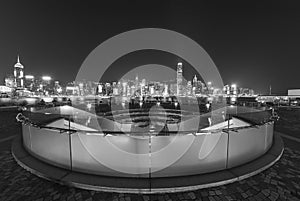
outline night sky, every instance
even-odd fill
[[[197,42],[206,50],[217,66],[225,83],[235,83],[242,87],[251,87],[258,93],[267,94],[271,84],[273,93],[285,94],[289,88],[300,88],[300,5],[294,4],[298,1],[282,1],[278,4],[273,1],[229,1],[216,2],[184,1],[122,1],[99,1],[95,2],[83,1],[6,1],[0,2],[0,80],[2,85],[4,76],[8,73],[12,73],[17,54],[20,54],[21,61],[25,67],[25,73],[39,75],[47,74],[64,83],[74,80],[78,70],[87,55],[96,47],[107,39],[117,34],[134,29],[151,27],[169,29],[184,34]],[[158,63],[173,67],[181,60],[176,56],[161,52],[141,51],[123,57],[116,61],[105,77],[112,80],[117,79],[133,67],[151,62]],[[192,79],[193,72],[185,71],[184,76],[188,79]]]

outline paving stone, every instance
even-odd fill
[[[273,166],[261,173],[245,180],[218,187],[182,193],[174,193],[154,195],[141,195],[110,193],[105,193],[78,189],[57,184],[47,180],[42,179],[26,171],[16,163],[11,154],[10,150],[5,150],[0,152],[0,201],[14,200],[32,200],[41,201],[62,200],[73,201],[78,200],[91,201],[93,200],[108,201],[112,200],[117,201],[165,201],[188,200],[206,201],[231,200],[247,200],[251,201],[278,200],[300,200],[300,151],[291,149],[287,143],[282,158]]]
[[[190,198],[194,200],[195,199],[196,199],[195,193],[193,192],[189,192],[188,194]]]

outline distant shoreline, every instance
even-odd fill
[[[4,111],[8,110],[17,109],[20,107],[18,106],[0,106],[0,111]]]

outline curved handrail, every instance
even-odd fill
[[[276,113],[272,113],[272,114],[269,119],[265,119],[262,122],[244,126],[229,128],[231,127],[215,129],[207,130],[202,129],[198,130],[173,131],[160,131],[159,133],[151,132],[141,132],[131,131],[129,132],[121,131],[101,130],[103,131],[97,130],[95,131],[78,129],[66,128],[62,128],[49,126],[45,126],[31,121],[28,117],[24,116],[21,112],[16,116],[16,120],[21,123],[42,129],[49,129],[58,131],[61,133],[67,133],[72,134],[78,132],[86,134],[100,135],[104,136],[109,135],[120,135],[141,136],[145,135],[150,136],[148,135],[155,136],[161,136],[180,135],[184,135],[191,134],[195,135],[204,134],[214,134],[222,132],[231,132],[229,131],[237,132],[240,130],[250,128],[254,128],[264,124],[276,121],[280,118],[279,117]],[[63,117],[62,118],[70,121],[70,119],[65,119],[67,118]],[[234,116],[236,117],[236,115],[232,115],[231,114],[231,118]]]

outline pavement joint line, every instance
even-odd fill
[[[5,138],[0,139],[0,143],[10,140],[16,137],[18,135],[12,135],[14,136],[10,136]]]
[[[66,173],[62,176],[61,176],[59,180],[64,180],[62,179],[69,175],[73,173],[70,171],[69,171]]]
[[[95,185],[94,183],[90,183],[80,182],[72,180],[68,181],[68,180],[63,181],[62,178],[65,178],[71,172],[67,171],[63,176],[60,177],[61,179],[50,176],[42,172],[40,172],[31,167],[28,166],[18,159],[14,153],[13,156],[19,165],[29,172],[47,180],[64,185],[70,186],[82,189],[88,190],[92,190],[105,192],[118,193],[127,193],[140,194],[140,193],[148,195],[150,194],[173,193],[192,191],[201,189],[214,187],[222,185],[229,184],[234,182],[243,180],[259,173],[274,165],[281,157],[284,149],[283,146],[281,151],[277,158],[267,165],[265,165],[254,171],[248,172],[241,175],[237,175],[228,170],[223,171],[229,171],[233,176],[233,177],[220,181],[210,181],[204,184],[196,184],[184,186],[176,187],[178,186],[167,187],[163,187],[151,189],[145,188],[138,188],[134,187],[130,188],[118,187],[111,186]],[[277,139],[281,141],[279,135]],[[17,141],[14,142],[17,143]]]

